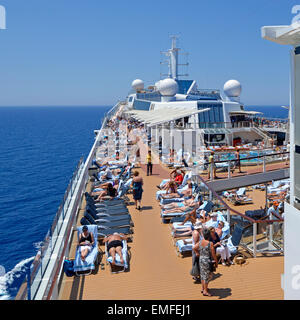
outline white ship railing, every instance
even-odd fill
[[[107,122],[107,115],[102,122],[102,126],[97,135],[93,146],[85,162],[81,158],[66,191],[62,201],[55,216],[52,226],[48,231],[39,251],[34,260],[27,274],[27,278],[22,285],[16,297],[16,300],[42,300],[57,299],[59,290],[60,282],[62,277],[64,260],[69,254],[69,247],[73,229],[75,227],[80,204],[88,181],[89,175],[88,171],[96,154],[97,149],[101,140],[103,131]],[[108,112],[110,116],[116,112],[118,104]]]

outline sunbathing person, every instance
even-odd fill
[[[170,174],[170,180],[166,182],[161,186],[158,185],[157,188],[159,188],[161,190],[167,190],[169,187],[169,185],[172,181],[176,183],[177,186],[182,184],[182,182],[184,178],[185,172],[182,170],[174,169],[176,170],[171,171]]]
[[[173,181],[171,181],[166,184],[166,193],[161,195],[164,199],[173,198],[175,197],[172,195],[178,195],[177,190],[177,186],[175,182]]]
[[[193,225],[189,226],[189,227],[178,230],[174,230],[172,234],[173,234],[173,237],[186,237],[191,236],[193,232],[195,229],[195,225]],[[200,221],[197,220],[196,224],[200,224],[202,225]]]
[[[192,210],[195,208],[198,209],[202,202],[200,201],[202,200],[195,201],[195,197],[193,195],[192,198],[184,201],[183,203],[172,203],[168,205],[166,205],[163,208],[165,214],[168,213],[178,213],[187,211]],[[171,206],[172,204],[172,207],[168,207],[166,206]]]
[[[104,199],[104,197],[110,196],[108,197],[114,198],[117,194],[117,189],[114,187],[113,187],[112,183],[108,183],[108,186],[107,184],[106,190],[100,191],[99,195],[97,199],[94,201],[100,201]]]
[[[120,233],[113,233],[112,235],[106,236],[103,241],[103,242],[107,242],[107,250],[112,257],[112,265],[116,264],[115,263],[115,258],[117,252],[121,260],[119,261],[123,264],[124,264],[124,260],[123,258],[122,251],[123,245],[122,240],[126,240],[127,238],[124,234]]]
[[[98,174],[99,181],[100,180],[104,182],[106,181],[104,180],[111,180],[113,178],[113,174],[110,168],[109,167],[108,162],[105,162],[104,167]]]
[[[86,256],[88,255],[92,248],[92,245],[93,247],[95,241],[94,240],[93,234],[88,231],[88,227],[87,226],[83,226],[82,228],[82,232],[79,237],[79,241],[78,245],[82,248],[80,249],[81,255],[81,260],[84,261],[85,261]]]
[[[182,228],[178,229],[178,230],[173,227],[172,228],[175,237],[178,235],[182,236],[186,236],[191,234],[194,229],[194,225],[199,224],[203,225],[206,221],[205,216],[206,212],[205,210],[201,210],[198,214],[196,209],[193,209],[191,212],[187,213],[185,218],[183,222],[178,225],[183,225],[187,222],[190,221],[192,224],[192,226],[187,226],[186,228]]]
[[[179,208],[194,202],[195,196],[196,195],[191,195],[193,196],[189,199],[184,199],[183,201],[177,202],[175,201],[168,204],[159,204],[163,210],[173,209],[175,208]]]
[[[161,198],[166,199],[178,198],[185,197],[192,197],[193,185],[190,181],[190,183],[188,183],[188,187],[187,189],[180,192],[178,191],[171,193],[169,193],[169,195],[167,190],[167,194],[163,194],[162,193]],[[176,187],[177,190],[177,186],[176,185],[173,181],[173,183]]]
[[[112,182],[106,182],[96,186],[94,190],[91,194],[93,196],[101,195],[103,192],[103,191],[107,193],[107,191],[105,190],[97,190],[100,189],[108,189],[108,185],[111,184],[112,184],[115,189],[118,190],[119,186],[119,179],[113,179],[115,180],[111,183]]]

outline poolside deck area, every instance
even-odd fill
[[[105,271],[98,267],[93,274],[86,276],[69,278],[64,276],[59,296],[60,300],[139,300],[154,299],[163,300],[167,299],[174,300],[208,300],[230,299],[241,300],[275,300],[283,299],[283,291],[281,287],[281,275],[283,271],[283,256],[249,258],[244,266],[236,265],[228,267],[220,265],[216,271],[214,279],[210,282],[209,286],[212,297],[204,297],[201,293],[201,284],[195,283],[189,273],[191,266],[191,257],[179,258],[176,253],[170,233],[169,225],[161,223],[160,208],[155,198],[156,185],[169,176],[169,170],[159,164],[154,164],[152,176],[146,176],[145,165],[138,169],[144,179],[143,208],[141,212],[136,210],[134,204],[128,207],[135,225],[134,228],[133,241],[128,243],[131,255],[129,272],[111,275],[109,266],[105,265]],[[263,191],[253,191],[259,202],[264,203],[265,195]],[[72,248],[70,258],[75,258],[76,232],[74,232]],[[251,209],[250,205],[246,205],[238,211]],[[81,209],[79,216],[78,225],[83,212]],[[101,256],[101,262],[105,263],[105,256]],[[142,159],[145,153],[141,148]],[[131,202],[133,196],[129,195]]]

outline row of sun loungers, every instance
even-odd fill
[[[109,180],[103,180],[102,167],[95,158],[92,164],[98,173],[93,173],[94,180],[91,193],[85,192],[85,200],[86,204],[83,216],[80,220],[81,226],[77,227],[78,238],[82,230],[83,225],[87,226],[89,231],[94,235],[95,243],[92,249],[89,253],[84,261],[81,260],[80,247],[76,249],[74,268],[76,275],[83,275],[90,274],[95,268],[100,253],[106,257],[106,263],[110,265],[111,272],[120,272],[129,269],[129,256],[127,240],[122,241],[123,245],[122,252],[124,264],[116,252],[115,262],[112,266],[112,258],[107,249],[107,242],[105,242],[105,250],[101,250],[98,244],[103,242],[104,238],[115,233],[127,235],[127,239],[132,239],[134,224],[127,207],[129,199],[126,195],[130,190],[132,180],[131,173],[134,163],[128,168],[128,155],[125,159],[109,161],[106,164],[113,173],[115,169],[120,169],[119,173],[115,175]],[[92,192],[100,191],[101,191],[100,185],[105,182],[112,182],[117,178],[119,181],[117,194],[113,199],[109,199],[100,201],[96,201],[97,196],[92,196]],[[101,148],[105,151],[105,142]]]

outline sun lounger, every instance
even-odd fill
[[[123,264],[121,263],[119,254],[117,253],[116,252],[115,261],[115,265],[112,265],[112,258],[107,249],[107,241],[105,244],[105,250],[106,260],[109,265],[110,265],[111,273],[116,273],[123,272],[127,270],[129,265],[129,259],[127,242],[126,240],[122,240],[123,246],[122,250],[122,254],[124,262]],[[115,267],[121,267],[118,271],[114,271],[118,268]]]
[[[100,219],[95,220],[86,210],[84,213],[84,216],[91,224],[96,225],[98,226],[98,230],[101,229],[106,229],[119,227],[117,228],[130,227],[131,227],[131,221],[127,219],[119,220],[115,221],[111,221],[105,222],[98,220]]]
[[[129,214],[112,215],[106,214],[108,213],[102,214],[100,214],[93,210],[87,207],[86,210],[95,220],[101,220],[115,221],[127,219],[130,221],[132,221],[131,215]]]
[[[86,212],[88,211],[84,212],[88,215],[87,218],[89,221],[89,216],[91,216],[95,222],[95,224],[99,224],[102,222],[115,222],[119,221],[123,223],[127,222],[128,223],[133,226],[133,222],[130,215],[116,215],[112,216],[106,215],[97,215],[93,212],[92,211]]]
[[[245,227],[239,226],[241,225],[236,224],[233,231],[232,235],[227,239],[225,240],[223,240],[223,244],[227,245],[231,254],[233,255],[237,254],[240,244]]]
[[[81,250],[80,246],[77,247],[75,256],[74,267],[74,271],[77,276],[85,275],[89,275],[95,268],[95,262],[97,261],[98,253],[98,242],[97,244],[98,235],[97,226],[95,225],[87,225],[88,229],[88,231],[92,233],[94,237],[95,241],[91,251],[89,253],[84,261],[81,260]],[[81,226],[77,228],[78,234],[78,242],[80,233],[82,233],[82,226]],[[78,273],[81,272],[83,273]]]
[[[187,254],[191,254],[192,252],[192,238],[188,238],[190,239],[183,239],[177,240],[175,245],[176,247],[177,255],[181,254],[181,258],[182,257]]]
[[[88,203],[87,206],[89,208],[94,211],[98,214],[105,213],[116,214],[114,213],[121,214],[128,213],[128,208],[126,206],[122,206],[108,207],[97,208],[92,205]]]
[[[185,215],[193,210],[191,207],[191,209],[184,212],[172,213],[164,213],[163,209],[160,214],[163,222],[165,223],[168,220],[174,217],[183,217],[181,216]]]
[[[239,205],[252,204],[253,202],[252,198],[244,197],[240,197],[242,198],[238,198],[232,199],[233,204],[235,205]]]

